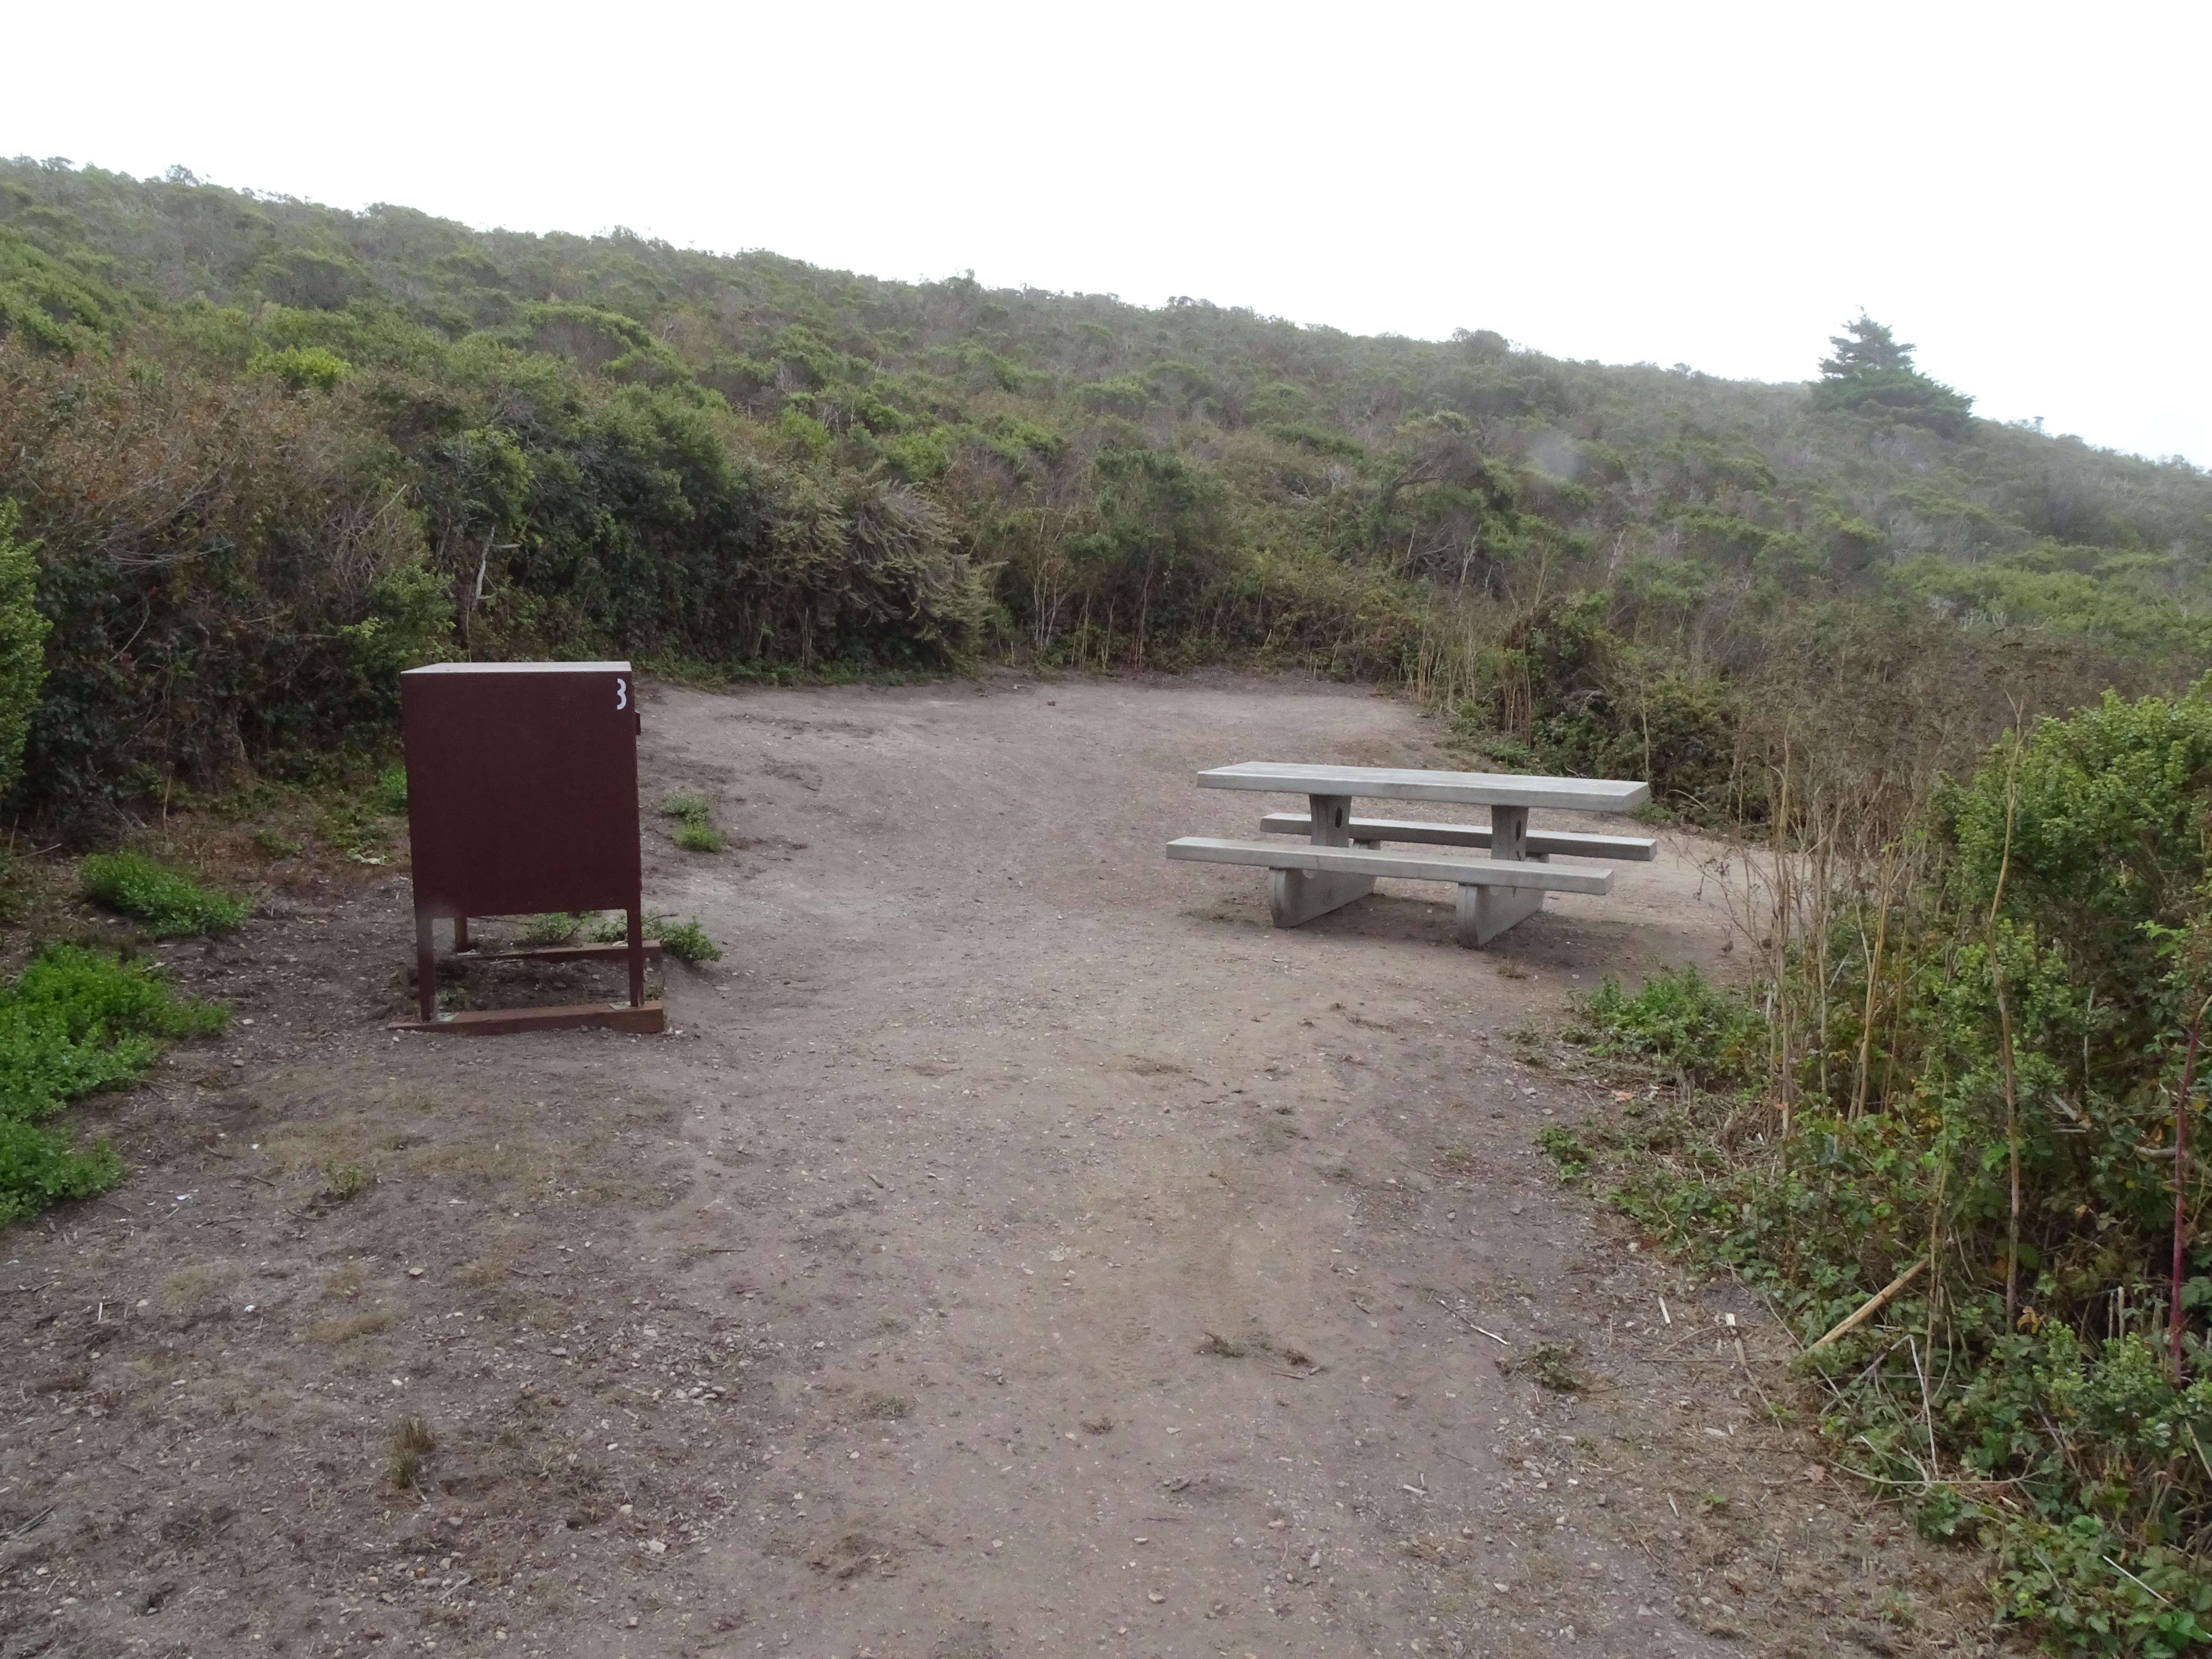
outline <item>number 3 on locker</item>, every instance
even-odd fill
[[[617,708],[618,712],[624,711],[629,708],[627,680],[618,678],[616,682],[617,699]]]

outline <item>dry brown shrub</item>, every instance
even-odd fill
[[[438,613],[437,596],[419,574],[422,539],[404,490],[347,404],[350,393],[297,395],[265,379],[220,383],[113,359],[42,357],[13,339],[0,339],[0,495],[22,504],[21,533],[36,539],[41,599],[54,617],[44,702],[33,726],[25,775],[33,806],[52,809],[235,776],[269,746],[346,737],[350,724],[391,696],[384,657],[421,648]]]

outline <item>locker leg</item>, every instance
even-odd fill
[[[628,911],[628,939],[630,1006],[641,1006],[645,1000],[645,963],[641,907],[634,904]]]
[[[419,913],[416,919],[418,1005],[421,1019],[426,1023],[435,1021],[438,1016],[435,956],[433,918]]]

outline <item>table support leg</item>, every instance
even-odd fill
[[[1465,948],[1478,949],[1542,908],[1545,895],[1543,889],[1464,884],[1459,887],[1455,928],[1457,944]],[[1529,857],[1527,847],[1528,808],[1500,805],[1492,807],[1492,839],[1488,854],[1492,860],[1527,861]]]
[[[1491,812],[1492,839],[1488,855],[1494,860],[1525,860],[1528,857],[1527,839],[1528,808],[1501,805],[1492,807]]]
[[[1542,908],[1545,890],[1468,884],[1459,886],[1455,924],[1456,942],[1464,948],[1478,949]]]
[[[1269,872],[1267,895],[1271,921],[1279,928],[1294,927],[1373,893],[1374,877],[1276,868]],[[1348,829],[1352,800],[1346,796],[1311,795],[1310,844],[1343,848],[1352,844]]]

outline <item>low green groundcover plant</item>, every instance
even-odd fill
[[[724,841],[721,833],[704,820],[687,819],[678,827],[673,837],[676,845],[683,850],[710,854],[722,850]]]
[[[673,793],[663,799],[659,809],[661,816],[682,820],[705,819],[709,816],[711,806],[706,796],[698,792],[687,791]]]
[[[1608,975],[1585,1004],[1583,1024],[1579,1034],[1595,1052],[1613,1056],[1635,1055],[1676,1066],[1707,1081],[1745,1076],[1761,1061],[1765,1037],[1765,1022],[1738,994],[1711,983],[1693,964],[1675,971],[1662,969],[1650,975],[1633,996]]]
[[[2176,1379],[2159,1342],[2164,1313],[2151,1285],[2136,1284],[2136,1312],[2096,1322],[2120,1334],[2084,1337],[2065,1321],[2030,1313],[2018,1329],[2006,1330],[2000,1291],[1954,1281],[1939,1309],[1920,1296],[1899,1297],[1882,1316],[1799,1363],[1827,1392],[1819,1429],[1832,1458],[1904,1502],[1924,1536],[1987,1547],[1999,1610],[2029,1626],[2053,1652],[2170,1658],[2212,1646],[2212,1569],[2197,1552],[2197,1525],[2212,1487],[2212,1376]],[[1957,1202],[1936,1174],[1950,1153],[1928,1146],[1929,1127],[1886,1115],[1802,1116],[1781,1146],[1762,1156],[1729,1140],[1747,1098],[1750,1064],[1687,1066],[1693,1055],[1654,1051],[1650,1034],[1681,1029],[1685,975],[1656,977],[1632,996],[1607,985],[1584,1004],[1577,1035],[1593,1049],[1656,1058],[1730,1085],[1664,1112],[1632,1102],[1615,1123],[1542,1130],[1538,1143],[1569,1180],[1589,1175],[1613,1205],[1699,1269],[1734,1274],[1768,1299],[1804,1344],[1821,1336],[1924,1245],[1931,1206]],[[1734,1005],[1692,1024],[1750,1038],[1740,1052],[1756,1054],[1763,1021],[1729,993],[1709,985],[1700,993]],[[2191,1367],[2202,1370],[2212,1352],[2191,1335]],[[2057,1300],[2048,1273],[2036,1282],[2039,1298]],[[1979,1204],[1950,1217],[1990,1216]]]
[[[676,844],[684,850],[704,853],[722,851],[725,838],[710,823],[711,805],[705,795],[694,792],[683,792],[665,798],[659,809],[662,816],[680,820],[672,837]]]
[[[63,1199],[91,1195],[113,1184],[122,1172],[121,1158],[104,1142],[80,1150],[50,1122],[75,1099],[135,1079],[173,1040],[218,1033],[228,1018],[222,1006],[175,998],[155,969],[64,944],[43,951],[0,995],[0,1223],[9,1222]]]
[[[80,869],[80,889],[86,898],[143,923],[155,938],[167,938],[228,931],[239,926],[248,912],[246,902],[227,897],[140,854],[127,851],[88,855]]]
[[[643,931],[647,938],[658,938],[665,955],[690,964],[721,960],[722,953],[704,932],[696,917],[680,924],[666,915],[649,912],[643,919]],[[610,912],[592,927],[590,937],[597,943],[618,943],[627,939],[627,918],[622,912]]]
[[[695,964],[721,960],[722,953],[706,934],[696,917],[678,924],[672,917],[656,917],[658,933],[666,953],[686,963]]]
[[[522,933],[522,943],[526,947],[542,948],[566,945],[574,941],[587,917],[582,913],[545,913],[532,916]]]

